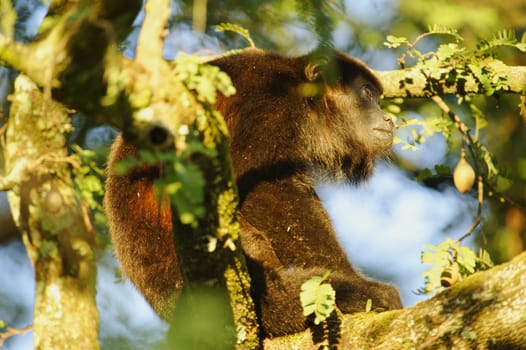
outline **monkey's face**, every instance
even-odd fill
[[[380,154],[386,151],[391,147],[393,140],[394,125],[389,115],[385,114],[380,107],[381,86],[379,86],[362,75],[358,75],[349,83],[334,90],[332,98],[342,123],[345,127],[347,133],[347,137],[352,139],[371,155],[375,155]]]

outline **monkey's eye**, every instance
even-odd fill
[[[362,86],[362,91],[361,93],[363,98],[369,102],[373,102],[374,101],[375,95],[370,85],[367,84]]]

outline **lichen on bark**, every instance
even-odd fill
[[[95,301],[96,267],[94,252],[94,236],[87,219],[87,209],[80,202],[74,188],[66,148],[67,132],[71,131],[70,116],[67,109],[45,97],[29,79],[20,74],[16,82],[6,130],[5,167],[7,178],[15,171],[17,176],[7,195],[15,221],[21,233],[30,259],[35,270],[36,289],[34,313],[34,339],[35,349],[98,349],[98,313]]]

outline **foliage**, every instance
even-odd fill
[[[328,271],[322,276],[314,276],[303,283],[301,287],[300,298],[304,316],[314,315],[314,323],[317,325],[326,320],[335,308],[335,291],[329,283],[324,283],[330,275],[330,271]]]
[[[231,96],[236,92],[228,75],[220,70],[217,66],[203,64],[202,58],[182,53],[178,57],[176,61],[175,77],[185,84],[187,89],[194,92],[198,100],[203,103],[213,104],[216,100],[216,93],[219,92],[226,96]]]
[[[401,56],[398,61],[403,68],[406,64],[409,57],[417,60],[414,67],[427,72],[445,72],[438,78],[444,82],[445,86],[458,85],[461,91],[457,95],[459,105],[465,101],[468,105],[475,123],[473,141],[478,142],[479,130],[487,125],[487,121],[482,112],[472,101],[472,95],[462,91],[462,87],[469,79],[475,79],[488,96],[508,90],[508,77],[500,75],[483,63],[494,60],[492,50],[505,46],[510,46],[526,53],[526,42],[518,42],[513,31],[499,31],[492,40],[481,40],[476,50],[470,50],[460,44],[464,40],[455,29],[449,29],[442,26],[431,26],[429,31],[420,35],[412,42],[404,37],[387,36],[386,46],[390,48],[406,47],[406,51]],[[424,133],[413,138],[415,143],[421,143],[430,135],[436,132],[441,132],[447,137],[452,126],[455,121],[432,118],[426,118],[425,121],[406,120],[402,119],[399,127],[405,127],[415,123],[424,126]],[[416,45],[432,35],[448,35],[455,39],[455,43],[447,43],[439,45],[436,51],[421,52]],[[479,147],[482,159],[489,160],[486,150]],[[401,110],[391,103],[390,111],[396,114]],[[408,143],[404,145],[404,149],[412,149],[414,144]],[[494,165],[488,161],[487,165],[489,170],[495,170]],[[403,143],[403,140],[394,138],[396,143]],[[451,70],[443,69],[448,67],[456,67]],[[429,76],[430,80],[437,79],[433,76]],[[395,103],[399,105],[403,102],[399,101]]]
[[[250,35],[248,30],[242,27],[235,24],[229,23],[221,23],[215,26],[217,32],[221,32],[230,31],[236,33],[240,35],[248,41],[250,45],[250,47],[256,47],[256,46],[253,40]]]
[[[169,333],[168,340],[167,349],[234,349],[236,341],[234,322],[232,318],[228,297],[224,291],[206,288],[198,288],[190,293],[184,291],[178,300],[177,307],[181,311],[176,313],[170,325],[174,331]]]
[[[480,247],[478,255],[468,247],[460,245],[460,242],[448,239],[437,246],[429,245],[424,246],[429,250],[422,253],[421,258],[422,263],[433,265],[429,269],[424,272],[422,276],[426,279],[425,286],[417,291],[422,294],[429,294],[438,291],[444,286],[449,286],[458,281],[478,271],[485,270],[493,266],[493,263],[487,251]],[[452,275],[453,280],[446,283],[443,279],[444,272],[448,273],[448,277]]]
[[[307,0],[305,1],[297,1],[296,4],[298,7],[298,12],[302,19],[311,26],[318,39],[318,49],[328,48],[333,47],[334,20],[331,16],[331,7],[341,3],[338,1],[314,0]]]
[[[93,218],[93,222],[99,233],[107,231],[107,221],[104,210],[101,203],[104,192],[104,186],[105,172],[97,162],[97,155],[94,151],[87,149],[83,149],[77,145],[72,145],[72,158],[75,164],[72,170],[75,188],[80,197],[88,206],[91,210]]]
[[[234,94],[235,90],[229,77],[217,67],[202,63],[202,58],[181,53],[174,63],[174,78],[182,82],[188,90],[204,108],[195,108],[196,119],[194,125],[182,125],[179,133],[185,137],[184,143],[178,143],[176,156],[170,151],[149,150],[143,149],[139,150],[139,157],[128,157],[118,164],[115,170],[119,173],[124,174],[133,168],[147,165],[160,166],[162,170],[162,175],[155,183],[160,200],[167,194],[179,215],[180,221],[184,224],[197,225],[197,220],[205,216],[205,177],[196,159],[202,156],[211,159],[216,157],[215,145],[216,135],[208,135],[213,128],[209,128],[207,123],[217,118],[208,118],[213,113],[218,113],[207,106],[215,103],[217,91],[226,96]]]
[[[491,151],[486,147],[481,131],[489,125],[487,116],[482,108],[478,106],[474,94],[465,89],[467,82],[476,82],[480,90],[485,91],[486,95],[497,97],[509,89],[509,77],[499,73],[495,67],[501,64],[496,55],[499,48],[509,47],[526,53],[526,39],[524,35],[519,42],[513,30],[503,30],[498,32],[489,40],[481,40],[472,50],[464,42],[464,37],[460,35],[458,30],[437,25],[429,27],[428,32],[419,35],[411,41],[405,37],[388,36],[384,46],[391,48],[404,48],[398,62],[402,68],[409,63],[413,65],[412,69],[420,70],[427,78],[427,87],[432,95],[439,95],[443,92],[435,86],[455,86],[458,92],[456,98],[459,112],[455,112],[438,96],[431,98],[440,109],[441,113],[432,112],[423,119],[409,118],[396,114],[396,121],[399,128],[410,128],[410,135],[407,140],[395,136],[394,142],[400,144],[402,150],[410,149],[414,150],[436,132],[442,134],[450,145],[450,149],[461,148],[467,150],[469,158],[469,167],[473,166],[478,184],[477,188],[479,209],[472,226],[460,240],[466,237],[475,230],[481,220],[481,208],[484,197],[494,196],[496,192],[499,199],[505,198],[501,193],[511,187],[507,172],[499,168]],[[430,178],[442,178],[449,179],[453,177],[451,164],[436,164],[433,169],[424,169],[415,176],[418,181],[426,180]],[[420,47],[428,48],[438,36],[450,38],[454,41],[439,44],[435,50],[421,51]],[[432,290],[438,282],[436,276],[426,275],[431,282],[426,283],[426,291]],[[403,104],[399,102],[390,104],[390,112],[399,112],[398,105]],[[462,191],[472,193],[471,186],[465,186]],[[461,272],[467,270],[459,263]],[[465,160],[463,150],[461,160]]]
[[[204,201],[205,197],[204,189],[205,181],[204,176],[198,165],[193,162],[195,156],[201,154],[209,157],[213,157],[215,153],[213,150],[205,148],[197,139],[197,134],[196,130],[192,130],[190,134],[193,138],[188,141],[187,148],[175,158],[173,152],[141,149],[138,157],[130,156],[117,164],[114,170],[119,174],[124,174],[136,167],[147,166],[161,166],[162,170],[162,177],[156,180],[154,184],[158,192],[160,201],[166,195],[170,196],[171,202],[177,210],[180,219],[183,224],[197,225],[197,219],[205,216],[205,205]]]

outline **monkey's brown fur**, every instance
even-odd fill
[[[223,57],[208,63],[217,66],[230,76],[238,92],[232,97],[219,96],[215,106],[223,115],[229,127],[231,154],[240,196],[241,239],[253,285],[253,292],[263,336],[277,336],[305,330],[305,321],[299,301],[300,286],[307,278],[332,270],[330,281],[335,289],[337,306],[345,313],[363,311],[369,298],[374,306],[392,309],[402,307],[395,287],[366,279],[354,270],[337,240],[329,218],[314,190],[314,182],[319,179],[358,182],[370,175],[374,160],[391,146],[393,124],[377,105],[382,86],[365,65],[351,57],[339,53],[322,64],[312,63],[312,56],[286,57],[255,49],[249,49],[237,54]],[[128,154],[136,154],[136,149],[118,137],[111,150],[105,201],[115,251],[125,273],[160,315],[166,317],[174,305],[173,294],[183,286],[171,235],[171,218],[167,203],[159,203],[152,190],[152,181],[159,176],[159,169],[153,166],[136,168],[125,176],[117,176],[110,170],[113,165]]]

